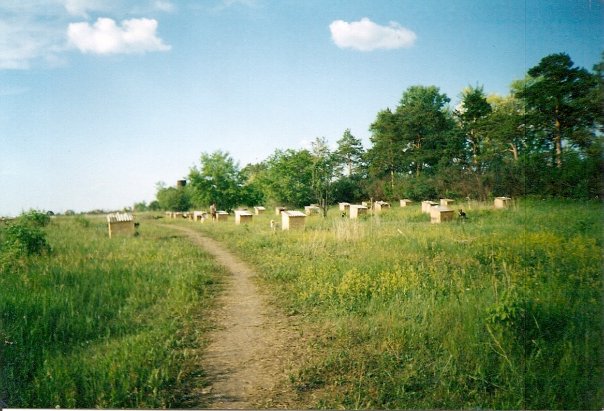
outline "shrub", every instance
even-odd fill
[[[41,229],[21,223],[17,223],[7,227],[4,234],[4,248],[16,252],[20,255],[39,255],[50,250],[50,246],[47,241],[45,234]]]
[[[44,227],[48,225],[50,221],[50,216],[43,212],[35,210],[31,210],[21,214],[18,219],[18,223],[32,227]]]

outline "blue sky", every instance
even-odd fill
[[[317,137],[325,137],[334,144],[348,127],[369,148],[369,126],[379,110],[395,107],[409,85],[436,85],[456,103],[464,86],[481,84],[487,93],[508,94],[510,82],[521,77],[545,55],[566,51],[577,65],[591,69],[600,59],[604,49],[603,0],[421,0],[320,0],[0,0],[0,215],[15,215],[32,208],[63,212],[67,210],[118,209],[140,201],[152,201],[158,180],[172,185],[198,163],[201,152],[226,151],[241,165],[263,161],[277,149],[302,148]]]

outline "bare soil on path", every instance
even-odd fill
[[[230,274],[225,280],[224,290],[217,298],[216,308],[211,312],[213,327],[206,337],[210,340],[202,357],[201,366],[211,384],[209,387],[194,387],[190,397],[202,398],[213,409],[287,408],[296,407],[296,395],[288,381],[291,374],[297,367],[304,343],[299,322],[294,317],[286,316],[269,302],[269,297],[259,290],[254,281],[256,273],[246,264],[226,249],[218,242],[186,227],[169,225],[169,227],[180,230],[188,235],[192,241],[213,256],[218,263],[226,268]]]

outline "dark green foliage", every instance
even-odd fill
[[[41,229],[24,224],[17,224],[10,224],[4,231],[4,241],[3,248],[10,250],[15,250],[20,255],[38,255],[50,251],[50,247],[46,240],[45,234]]]
[[[22,214],[16,219],[7,223],[4,227],[0,226],[0,263],[10,264],[14,258],[26,256],[37,255],[49,252],[51,248],[46,239],[46,232],[42,229],[50,223],[50,216],[43,212],[34,210],[31,210]]]

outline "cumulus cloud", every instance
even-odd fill
[[[383,26],[376,24],[367,18],[363,18],[359,21],[353,22],[348,22],[341,20],[337,20],[332,22],[329,27],[331,32],[332,39],[337,46],[341,48],[350,48],[362,51],[370,51],[378,49],[390,49],[407,48],[413,46],[416,39],[416,34],[412,31],[395,22],[390,22],[388,26]]]
[[[119,27],[114,20],[109,18],[98,18],[93,25],[87,22],[71,23],[68,27],[68,37],[69,43],[77,48],[83,53],[106,54],[129,53],[141,53],[155,51],[166,51],[170,49],[156,34],[158,24],[155,19],[144,18],[124,20]]]

